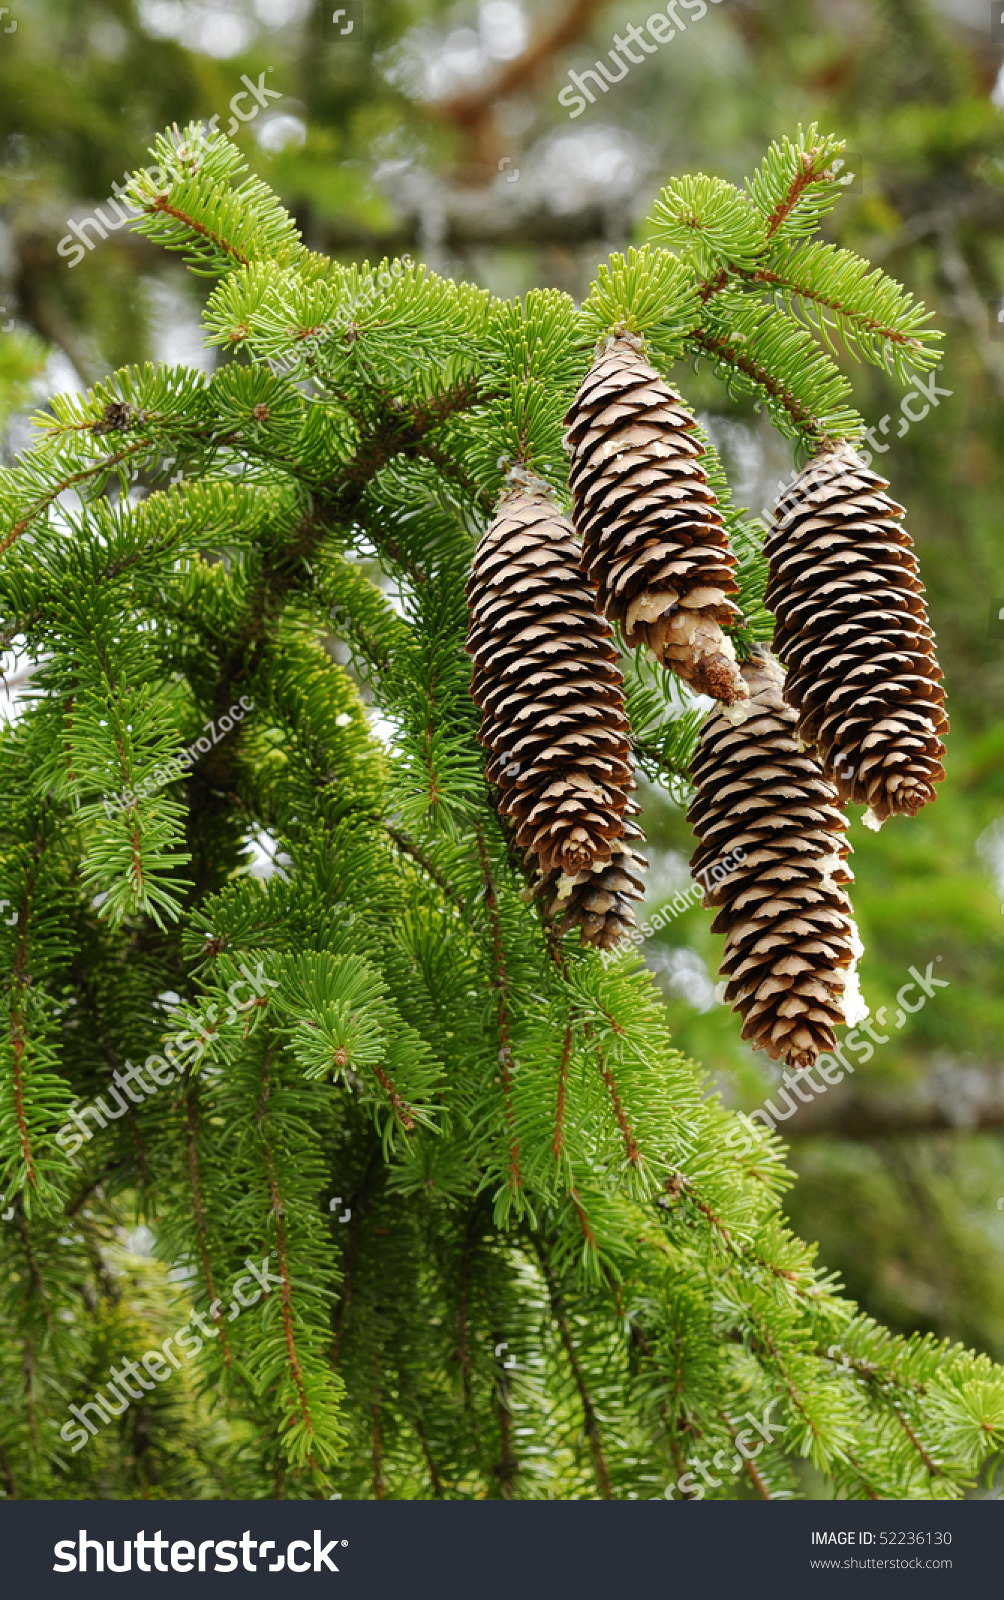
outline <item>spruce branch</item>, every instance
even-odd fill
[[[627,659],[625,675],[626,707],[632,729],[632,746],[637,766],[650,781],[664,783],[677,804],[687,804],[692,793],[689,771],[696,750],[704,714],[699,709],[687,706],[686,699],[673,675],[654,661],[648,652],[640,649]]]
[[[702,276],[724,261],[751,268],[765,247],[767,235],[764,223],[746,196],[722,179],[698,175],[677,178],[663,190],[653,209],[649,224],[653,236],[661,242],[677,247]]]
[[[602,1051],[597,1047],[595,1054],[597,1066],[609,1094],[614,1113],[623,1138],[625,1158],[632,1167],[638,1168],[641,1156],[637,1140],[629,1122],[614,1079],[604,1060]]]
[[[554,1119],[554,1132],[551,1148],[555,1160],[560,1162],[564,1151],[565,1139],[564,1128],[569,1066],[572,1052],[573,1033],[570,1020],[565,1029],[558,1074]]]
[[[308,1466],[316,1466],[313,1456],[315,1430],[299,1355],[292,1311],[292,1292],[285,1226],[285,1210],[281,1191],[276,1173],[273,1151],[266,1137],[265,1152],[270,1196],[275,1223],[279,1275],[281,1279],[280,1300],[284,1340],[304,1431],[307,1437],[306,1454]]]
[[[203,1201],[198,1144],[199,1122],[199,1096],[197,1080],[190,1077],[185,1091],[185,1132],[190,1190],[197,1246],[202,1267],[205,1285],[210,1304],[217,1303],[219,1299],[209,1250],[207,1220]],[[221,1321],[219,1330],[225,1368],[230,1369],[233,1360],[225,1324]]]
[[[749,394],[767,404],[776,427],[788,437],[819,443],[824,437],[858,435],[864,432],[864,420],[845,403],[851,392],[849,383],[807,331],[773,309],[732,291],[718,296],[706,311],[703,326],[687,338],[693,353],[709,357],[731,392]]]
[[[781,430],[805,446],[860,428],[828,340],[896,369],[928,360],[927,316],[895,284],[808,236],[839,188],[838,146],[813,131],[772,153],[746,195],[714,178],[677,180],[660,201],[664,242],[610,258],[579,309],[553,290],[507,305],[403,262],[344,267],[304,252],[292,221],[226,143],[177,134],[158,146],[162,171],[133,187],[146,231],[217,278],[206,318],[211,339],[240,356],[208,378],[182,368],[125,369],[82,396],[57,396],[30,449],[0,476],[0,600],[10,641],[33,671],[32,700],[1,737],[0,886],[18,921],[0,928],[6,995],[0,1051],[0,1152],[17,1226],[0,1231],[0,1385],[15,1398],[0,1443],[0,1480],[20,1494],[328,1495],[395,1497],[640,1497],[686,1468],[694,1445],[733,1446],[740,1407],[779,1402],[787,1439],[746,1472],[761,1499],[795,1492],[784,1457],[811,1452],[838,1493],[896,1499],[957,1496],[1004,1437],[1004,1387],[988,1359],[928,1340],[897,1341],[859,1315],[782,1221],[788,1174],[778,1139],[736,1154],[737,1122],[673,1045],[654,983],[637,961],[570,947],[517,890],[522,863],[493,822],[463,646],[469,561],[506,473],[531,465],[563,495],[562,417],[599,341],[641,338],[657,360],[710,359],[732,389],[769,405]],[[47,1447],[68,1389],[84,1401],[103,1378],[107,1340],[143,1349],[160,1312],[143,1309],[155,1269],[132,1266],[138,1293],[117,1291],[100,1259],[113,1227],[141,1215],[156,1238],[157,1268],[223,1325],[201,1354],[199,1392],[146,1407],[77,1456]],[[71,1105],[107,1103],[107,1074],[185,1026],[199,1057],[176,1083],[83,1140],[75,1169],[51,1141]],[[681,797],[699,712],[650,664],[628,658],[629,697],[642,767]],[[766,628],[761,541],[709,448],[703,458],[738,564],[737,654],[748,653]],[[182,784],[128,801],[115,833],[96,796],[143,779],[210,715],[214,737]],[[265,1253],[272,1287],[246,1312],[235,1284]],[[626,428],[613,406],[609,445],[629,452],[646,426],[643,404]],[[172,838],[183,833],[195,883],[183,884]],[[159,872],[178,909],[157,908],[147,885]],[[227,709],[242,696],[254,716],[232,727]],[[165,1459],[161,1481],[127,1456]]]
[[[911,371],[925,371],[937,364],[941,354],[934,343],[943,335],[925,326],[933,315],[879,268],[872,268],[852,251],[815,241],[803,242],[748,274],[747,281],[765,285],[790,312],[800,305],[803,311],[815,311],[812,321],[829,350],[834,349],[831,333],[835,333],[850,352],[860,359],[892,371],[905,384]]]
[[[425,873],[439,886],[445,896],[455,904],[462,913],[466,911],[467,904],[466,899],[448,880],[418,843],[406,833],[386,821],[383,826],[388,835],[401,851],[417,862]]]
[[[612,1499],[613,1495],[602,1435],[595,1405],[587,1385],[586,1376],[579,1358],[568,1321],[562,1290],[551,1262],[547,1246],[542,1236],[536,1235],[534,1242],[548,1294],[551,1309],[578,1396],[582,1412],[583,1426],[592,1456],[597,1484],[601,1498]]]
[[[644,246],[638,250],[631,246],[626,257],[616,252],[597,268],[596,281],[582,307],[581,316],[584,334],[598,343],[608,336],[628,332],[640,337],[660,362],[669,365],[683,354],[685,336],[698,318],[697,282],[694,271],[667,251]]]
[[[483,829],[479,826],[476,831],[477,850],[481,868],[484,901],[491,931],[492,969],[491,984],[496,996],[496,1016],[499,1041],[498,1060],[504,1100],[508,1145],[508,1186],[511,1194],[517,1194],[523,1187],[519,1145],[516,1135],[512,1079],[512,1048],[510,1040],[509,993],[506,960],[495,882]]]
[[[767,241],[790,241],[810,235],[840,197],[852,175],[841,170],[844,141],[818,132],[818,124],[812,123],[805,132],[799,126],[794,141],[786,137],[771,145],[760,168],[747,184],[750,198],[762,217]]]
[[[234,181],[248,169],[237,148],[221,133],[205,139],[199,124],[191,123],[182,131],[159,135],[150,150],[156,166],[133,173],[125,187],[126,196],[142,213],[131,228],[172,251],[184,251],[186,264],[197,274],[214,277],[259,259],[293,267],[304,252],[298,231],[265,182],[252,176],[234,188]]]
[[[768,1501],[775,1498],[770,1492],[753,1459],[742,1451],[744,1468],[760,1498]],[[732,1422],[725,1412],[721,1412],[720,1416],[728,1431],[734,1445],[737,1445],[739,1430]]]

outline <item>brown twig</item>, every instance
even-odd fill
[[[824,154],[824,147],[818,146],[811,151],[799,152],[799,170],[785,195],[776,205],[767,222],[766,237],[771,239],[793,209],[806,187],[820,175],[816,170],[816,162],[819,156]]]
[[[509,1032],[509,996],[504,947],[495,885],[483,832],[479,825],[476,837],[484,887],[485,904],[488,912],[491,929],[494,968],[492,984],[496,994],[496,1004],[500,1043],[498,1054],[505,1106],[509,1143],[509,1180],[512,1187],[518,1189],[522,1187],[519,1147],[515,1131],[515,1116],[512,1098],[511,1063],[512,1056]]]
[[[196,1236],[202,1262],[205,1281],[211,1304],[215,1303],[217,1297],[208,1242],[208,1234],[202,1197],[200,1168],[197,1144],[198,1125],[198,1091],[196,1082],[189,1077],[186,1096],[186,1116],[185,1131],[189,1176],[196,1230]],[[224,1361],[227,1368],[231,1369],[232,1359],[225,1326],[221,1320],[219,1328]]]
[[[552,1145],[552,1152],[556,1160],[560,1160],[564,1147],[564,1120],[568,1073],[572,1044],[572,1030],[570,1022],[566,1027],[559,1070],[555,1118],[555,1130]]]
[[[767,1485],[757,1469],[754,1462],[750,1457],[744,1456],[740,1449],[740,1454],[743,1458],[745,1468],[755,1488],[762,1499],[773,1500]],[[738,1447],[738,1431],[725,1413],[721,1412],[720,1414],[727,1427],[734,1444]]]
[[[573,1377],[583,1413],[583,1427],[590,1446],[598,1485],[602,1498],[612,1500],[613,1496],[598,1418],[586,1382],[585,1376],[574,1346],[565,1310],[563,1297],[544,1245],[538,1237],[534,1241],[547,1288],[552,1312]]]
[[[466,899],[445,877],[435,865],[426,853],[411,836],[386,821],[383,824],[385,831],[399,849],[412,858],[439,887],[447,898],[451,900],[463,913],[466,909]]]
[[[11,983],[12,994],[9,1027],[9,1035],[12,1048],[12,1084],[15,1119],[25,1168],[25,1182],[27,1186],[36,1187],[37,1175],[25,1104],[25,1075],[26,1017],[22,1008],[22,997],[33,979],[27,968],[27,947],[31,901],[37,879],[41,849],[41,834],[37,828],[31,851],[31,864],[26,872],[24,892],[19,905]]]
[[[292,1313],[292,1292],[285,1232],[285,1210],[276,1170],[274,1151],[266,1129],[263,1141],[272,1214],[275,1220],[276,1233],[277,1261],[281,1283],[279,1294],[284,1335],[288,1359],[306,1432],[311,1438],[314,1433],[313,1419],[310,1410],[297,1348]],[[263,1065],[263,1091],[257,1121],[266,1122],[268,1101],[271,1089],[269,1079],[272,1051],[269,1047]],[[308,1463],[313,1465],[312,1459],[308,1456]]]
[[[698,352],[709,356],[719,363],[732,366],[756,383],[775,401],[784,408],[803,431],[822,435],[820,423],[805,407],[802,402],[790,389],[774,376],[766,366],[747,355],[726,335],[717,336],[702,330],[695,330],[687,335],[688,342],[697,348]]]
[[[232,244],[192,217],[169,204],[166,196],[158,196],[153,202],[143,208],[144,212],[150,215],[158,214],[167,215],[182,223],[200,236],[207,239],[223,253],[240,266],[250,266],[250,260]]]
[[[640,1149],[618,1094],[613,1076],[606,1064],[599,1046],[596,1046],[596,1055],[601,1075],[607,1087],[624,1142],[626,1155],[630,1164],[637,1168],[641,1160]]]
[[[466,134],[468,148],[473,150],[482,167],[497,171],[497,162],[493,159],[495,147],[494,113],[496,105],[534,81],[551,62],[557,52],[580,37],[587,29],[600,5],[600,0],[572,0],[567,11],[520,55],[502,69],[486,89],[455,96],[440,103],[437,108],[439,116]]]

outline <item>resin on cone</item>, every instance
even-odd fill
[[[478,738],[491,754],[486,776],[501,789],[500,814],[512,820],[514,843],[535,875],[527,893],[545,900],[545,914],[559,923],[560,932],[579,925],[584,942],[611,948],[635,922],[629,902],[642,894],[636,873],[644,863],[626,840],[641,837],[628,818],[633,777],[622,681],[609,628],[596,611],[594,593],[578,568],[579,548],[572,528],[554,504],[548,484],[517,468],[510,475],[511,488],[477,547],[467,590],[471,618],[466,648],[475,660],[471,693],[484,714]]]
[[[600,610],[621,626],[627,645],[642,643],[695,690],[731,704],[747,693],[725,626],[739,614],[730,596],[739,592],[721,513],[699,459],[704,454],[692,415],[640,352],[637,339],[625,334],[612,339],[583,382],[565,419],[571,462],[569,481],[575,500],[574,521],[583,541],[582,568],[598,589]]]
[[[912,540],[902,525],[903,509],[884,492],[889,485],[844,441],[812,459],[779,501],[765,551],[771,563],[765,602],[778,620],[773,647],[788,670],[785,695],[798,714],[799,739],[816,750],[826,776],[835,784],[842,801],[866,805],[866,823],[875,827],[896,811],[913,815],[936,795],[935,784],[944,778],[942,737],[948,728],[943,689]]]
[[[769,652],[761,651],[742,669],[751,694],[747,703],[709,713],[690,773],[698,792],[687,813],[701,844],[690,861],[693,876],[705,886],[704,905],[718,908],[711,931],[726,934],[721,974],[725,981],[724,997],[743,1018],[742,1036],[773,1059],[784,1058],[793,1068],[811,1067],[819,1053],[835,1049],[835,1027],[858,1022],[865,1013],[857,987],[856,962],[862,951],[845,886],[854,880],[848,866],[847,822],[834,789],[811,754],[799,748],[795,735],[796,714],[783,699],[783,669]]]

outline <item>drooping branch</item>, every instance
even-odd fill
[[[313,1438],[315,1431],[298,1350],[292,1308],[292,1284],[286,1235],[286,1211],[278,1178],[274,1148],[267,1124],[268,1102],[271,1096],[271,1071],[272,1047],[266,1053],[263,1070],[264,1082],[257,1118],[262,1127],[264,1151],[271,1212],[275,1224],[278,1274],[281,1280],[279,1294],[283,1332],[290,1372],[294,1382],[301,1415],[308,1438]],[[308,1455],[308,1465],[315,1466],[312,1456]]]
[[[413,859],[441,890],[446,898],[456,905],[462,913],[466,910],[466,899],[435,865],[426,852],[411,836],[390,823],[384,822],[385,831],[400,851]]]
[[[34,911],[34,895],[40,868],[41,832],[36,828],[24,889],[17,911],[17,927],[13,967],[10,980],[11,994],[8,1028],[12,1057],[12,1089],[14,1117],[24,1170],[24,1187],[35,1188],[38,1181],[34,1147],[29,1127],[26,1107],[27,1021],[25,998],[33,977],[28,968],[28,944],[31,915]]]
[[[509,992],[503,940],[495,885],[483,832],[479,826],[477,833],[477,844],[484,886],[484,898],[490,921],[494,969],[492,982],[496,995],[496,1005],[500,1044],[498,1055],[505,1105],[505,1111],[509,1143],[509,1178],[512,1188],[522,1188],[519,1147],[515,1130],[515,1118],[512,1097],[512,1058],[509,1023]]]
[[[724,334],[716,335],[705,330],[693,330],[686,341],[694,348],[695,353],[707,356],[721,366],[734,368],[757,386],[768,397],[786,410],[802,432],[816,434],[821,438],[823,433],[819,420],[809,412],[798,397],[763,364],[750,357],[739,345]]]
[[[422,1424],[420,1414],[415,1410],[411,1418],[426,1463],[434,1498],[443,1500],[444,1494],[442,1481],[430,1448],[428,1437],[425,1429]]]
[[[208,1241],[208,1231],[205,1214],[197,1139],[199,1126],[198,1083],[189,1076],[185,1103],[186,1109],[185,1132],[189,1177],[197,1243],[202,1263],[204,1278],[211,1305],[218,1300]],[[233,1362],[225,1325],[221,1320],[219,1329],[224,1362],[229,1370]]]
[[[623,1104],[619,1096],[614,1078],[603,1057],[602,1051],[597,1045],[596,1050],[597,1064],[610,1096],[615,1115],[623,1138],[626,1158],[631,1166],[637,1167],[641,1159],[639,1146],[626,1114]]]
[[[285,545],[267,553],[239,625],[223,650],[215,706],[221,714],[239,690],[252,679],[259,660],[268,647],[270,626],[291,593],[311,583],[311,560],[331,532],[352,525],[368,482],[396,456],[413,452],[429,433],[455,413],[473,405],[478,389],[473,379],[426,402],[392,410],[388,407],[329,485],[311,485],[313,503]],[[394,543],[375,538],[382,554],[408,571],[408,564]],[[409,572],[419,582],[423,574]]]
[[[927,1394],[927,1387],[916,1380],[904,1380],[894,1368],[883,1368],[874,1363],[851,1358],[831,1347],[825,1351],[817,1349],[817,1354],[840,1366],[838,1370],[851,1370],[869,1391],[873,1401],[893,1416],[907,1437],[931,1477],[945,1477],[944,1470],[933,1458],[921,1440],[906,1414],[903,1394],[908,1395],[915,1404]]]
[[[574,1345],[568,1321],[563,1295],[544,1243],[538,1235],[533,1237],[548,1293],[551,1310],[574,1381],[583,1414],[583,1428],[589,1443],[598,1485],[602,1499],[612,1499],[613,1495],[597,1413],[588,1388],[586,1377]]]
[[[572,1030],[570,1022],[566,1027],[563,1041],[561,1061],[559,1067],[558,1082],[555,1115],[555,1129],[552,1144],[552,1152],[556,1160],[560,1160],[564,1147],[564,1133],[565,1105],[567,1090],[568,1072],[572,1046]]]
[[[759,1496],[765,1500],[774,1500],[767,1485],[757,1468],[753,1459],[741,1452],[743,1456],[744,1467]],[[723,1411],[720,1415],[728,1430],[733,1442],[737,1445],[739,1431]]]

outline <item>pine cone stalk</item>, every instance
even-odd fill
[[[944,778],[942,736],[948,729],[941,678],[912,540],[900,523],[905,511],[885,493],[889,483],[867,465],[849,443],[841,441],[810,461],[776,506],[775,525],[765,545],[771,571],[765,601],[778,619],[773,648],[788,669],[785,696],[798,713],[798,737],[818,754],[824,773],[835,785],[842,801],[866,805],[865,821],[876,828],[893,812],[913,814],[936,795],[935,784]]]
[[[739,612],[729,596],[738,592],[721,513],[699,459],[705,451],[696,436],[696,422],[676,395],[644,358],[633,335],[612,337],[584,380],[565,418],[571,461],[569,481],[575,497],[574,521],[583,540],[582,567],[598,590],[600,610],[620,625],[629,646],[644,642],[660,662],[673,670],[696,691],[732,704],[746,695],[732,642],[723,629]]]
[[[511,821],[514,843],[534,877],[527,894],[545,898],[545,914],[559,922],[559,932],[578,925],[584,942],[611,949],[634,922],[629,900],[641,897],[637,871],[645,864],[627,841],[642,837],[629,818],[633,780],[623,689],[610,629],[596,611],[594,593],[578,568],[579,548],[571,525],[557,510],[548,485],[518,467],[509,474],[511,486],[476,550],[467,591],[471,617],[466,649],[474,659],[472,695],[484,714],[478,738],[492,755],[485,776],[501,790],[500,814]]]
[[[795,735],[796,714],[783,700],[784,672],[770,652],[758,651],[742,670],[750,692],[749,702],[709,714],[690,773],[698,792],[687,813],[701,843],[691,860],[691,874],[705,885],[704,905],[718,907],[711,931],[726,934],[721,974],[726,981],[724,997],[743,1018],[742,1036],[775,1059],[783,1056],[790,1067],[811,1067],[820,1052],[835,1049],[835,1026],[860,1020],[863,1014],[854,967],[862,951],[845,886],[854,880],[848,866],[847,823],[836,794],[811,754],[799,749]]]

